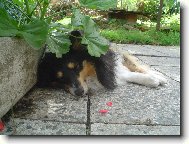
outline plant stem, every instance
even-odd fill
[[[26,6],[26,10],[28,17],[30,14],[30,10],[28,0],[24,0],[25,6]]]
[[[41,20],[44,19],[45,14],[46,14],[49,3],[48,3],[44,1],[43,3],[43,7],[41,11],[41,17],[40,18]]]
[[[40,11],[41,9],[40,3],[44,0],[42,0],[40,2],[37,0],[37,3],[33,9],[30,14],[30,16],[32,16],[34,12],[37,8],[39,5]],[[38,16],[39,18],[39,15]]]

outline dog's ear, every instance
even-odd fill
[[[95,67],[98,80],[104,87],[111,90],[115,89],[117,85],[115,77],[115,53],[113,53],[110,49],[105,55],[101,55],[101,57],[100,58],[96,58],[95,63]]]
[[[86,49],[86,45],[81,44],[82,39],[83,35],[83,31],[75,30],[76,31],[72,31],[70,34],[69,38],[71,42],[71,44],[72,44],[70,48],[73,50],[82,50]]]

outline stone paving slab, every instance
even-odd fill
[[[164,74],[174,80],[178,82],[180,82],[180,67],[172,67],[166,66],[168,67],[162,66],[157,66],[159,67],[155,66],[152,66],[152,68],[154,68],[158,71]]]
[[[16,118],[18,119],[14,119],[15,131],[12,135],[86,135],[86,126],[85,124],[67,123],[52,121],[46,121],[36,120],[22,119]]]
[[[68,122],[72,122],[85,123],[87,120],[87,97],[77,98],[71,95],[64,92],[64,90],[34,88],[34,89],[21,99],[19,103],[17,103],[14,109],[14,117],[25,118],[33,119],[52,120]]]
[[[152,126],[138,125],[134,125],[116,124],[108,124],[96,123],[91,125],[91,135],[180,135],[180,126]]]
[[[132,54],[144,55],[148,55],[163,56],[180,57],[180,48],[177,46],[159,46],[145,45],[141,45],[125,44],[120,44],[112,43],[111,46],[111,48],[113,48],[117,49],[121,51],[127,50],[128,51]]]
[[[144,45],[145,48],[152,49],[156,51],[166,55],[167,56],[176,57],[180,57],[180,47],[178,46],[158,46]]]
[[[111,93],[99,93],[99,92],[94,95],[90,97],[91,105],[91,122],[96,123],[113,123],[136,124],[145,124],[149,125],[153,124],[170,125],[180,125],[180,83],[174,81],[169,79],[167,86],[155,88],[151,88],[139,85],[129,83],[125,86],[119,87],[120,91],[119,93],[109,94]],[[110,111],[107,114],[103,115],[99,113],[99,109],[106,109]],[[112,107],[107,106],[106,103],[110,101],[114,104]]]
[[[122,44],[117,44],[113,43],[112,45],[111,43],[111,48],[114,49],[116,49],[118,51],[123,52],[127,51],[131,54],[146,55],[146,54],[149,55],[155,55],[162,56],[166,56],[166,54],[159,52],[158,52],[153,49],[146,48],[144,45],[138,45]]]
[[[141,56],[137,56],[137,58],[148,65],[152,66],[155,65],[161,66],[165,66],[176,67],[174,66],[180,67],[180,58],[176,58],[162,57],[151,57]]]

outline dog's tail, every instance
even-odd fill
[[[147,66],[139,64],[139,63],[136,57],[133,56],[127,52],[124,52],[123,55],[123,60],[124,58],[123,65],[125,66],[132,72],[146,73],[146,72],[149,68]]]

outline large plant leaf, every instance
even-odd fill
[[[109,42],[105,38],[101,36],[99,32],[96,24],[89,16],[85,16],[81,14],[79,10],[74,10],[74,16],[72,18],[72,25],[82,27],[82,29],[84,32],[84,34],[82,40],[82,44],[86,44],[88,45],[87,47],[88,51],[91,56],[100,57],[101,54],[105,54],[107,51],[109,46]]]
[[[24,0],[12,0],[13,3],[17,5],[21,8],[24,9]]]
[[[95,24],[94,22],[90,17],[86,16],[84,22],[84,36],[82,40],[83,45],[84,44],[87,44],[88,46],[88,51],[91,56],[100,57],[101,54],[105,54],[107,51],[109,47],[108,45],[109,43],[105,38],[101,36],[97,30],[96,22]]]
[[[17,22],[13,19],[7,14],[6,10],[5,10],[2,8],[0,8],[0,36],[15,36],[17,35],[19,31],[18,32]]]
[[[62,57],[62,54],[67,54],[65,53],[69,52],[71,43],[69,39],[68,35],[67,35],[63,33],[58,32],[54,32],[50,35],[49,36],[47,40],[47,43],[49,51],[56,54],[56,57]]]
[[[38,49],[42,47],[45,43],[47,39],[48,31],[49,28],[47,23],[45,21],[37,19],[33,19],[35,20],[31,20],[33,21],[27,24],[22,27],[20,33],[23,37],[28,43],[31,46],[36,49]]]
[[[76,27],[83,26],[83,22],[85,18],[86,17],[82,14],[81,13],[79,9],[74,8],[73,10],[73,14],[71,20],[71,24]]]
[[[79,0],[79,3],[83,6],[87,7],[91,9],[94,9],[107,10],[111,8],[116,8],[117,4],[117,0]]]
[[[9,16],[5,10],[0,8],[0,36],[19,36],[23,37],[30,46],[37,49],[41,48],[45,43],[47,38],[48,30],[48,26],[45,21],[40,20],[38,19],[34,19],[29,23],[24,25],[20,25],[20,27],[18,27],[18,23],[12,18]]]

